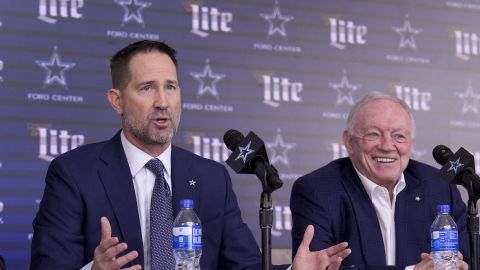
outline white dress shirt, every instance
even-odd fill
[[[392,200],[390,200],[390,196],[388,190],[384,187],[378,185],[364,176],[355,168],[356,171],[366,191],[370,198],[375,209],[380,226],[383,240],[384,243],[385,255],[387,265],[395,265],[396,244],[395,229],[395,210],[396,196],[404,189],[406,185],[403,173],[401,175],[399,180],[394,188]]]

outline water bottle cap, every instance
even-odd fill
[[[193,200],[189,199],[183,199],[185,200],[180,200],[180,207],[183,208],[192,208],[194,207],[194,203]]]
[[[450,206],[447,204],[443,205],[437,205],[437,213],[449,213],[450,211]]]

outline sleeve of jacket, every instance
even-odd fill
[[[43,269],[79,269],[84,266],[83,257],[84,252],[83,237],[81,229],[82,225],[82,211],[81,196],[76,186],[70,177],[67,169],[55,159],[50,165],[46,177],[46,184],[42,200],[39,207],[39,210],[33,222],[33,227],[34,231],[31,249],[31,261],[30,270]]]

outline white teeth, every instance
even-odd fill
[[[395,161],[395,159],[393,158],[378,157],[373,159],[376,161],[382,163],[390,163]]]

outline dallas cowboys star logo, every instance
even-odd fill
[[[45,69],[47,73],[45,79],[44,83],[43,88],[55,82],[59,84],[68,89],[67,82],[65,76],[65,71],[74,67],[76,63],[68,62],[62,62],[59,55],[58,51],[57,46],[54,46],[53,52],[51,57],[49,61],[37,60],[35,62],[44,69]]]
[[[405,48],[403,47],[408,46],[414,49],[416,49],[416,47],[415,36],[419,34],[423,31],[422,29],[414,28],[411,25],[408,14],[406,14],[404,23],[402,27],[393,27],[391,28],[401,36],[400,47],[401,48]]]
[[[193,179],[189,180],[189,185],[191,186],[195,186],[196,185],[196,181],[192,178]]]
[[[216,83],[225,77],[225,74],[217,74],[213,73],[210,66],[209,60],[207,57],[206,61],[205,66],[202,72],[190,72],[190,75],[194,77],[200,84],[197,95],[197,99],[201,96],[202,96],[208,93],[217,98],[218,100],[219,96],[216,86]]]
[[[458,169],[464,165],[465,164],[460,163],[460,157],[457,157],[459,158],[455,161],[449,161],[450,163],[450,167],[447,171],[447,172],[453,170],[454,170],[455,174],[456,174]]]
[[[361,88],[361,85],[350,84],[349,79],[348,79],[346,70],[343,70],[343,75],[340,83],[329,83],[330,87],[334,88],[338,93],[337,98],[337,105],[339,105],[345,102],[351,105],[353,105],[354,104],[353,93],[354,92]]]
[[[471,81],[468,81],[468,86],[465,93],[458,93],[457,91],[456,95],[463,100],[462,114],[463,113],[467,113],[465,112],[471,111],[476,114],[478,113],[478,107],[477,103],[480,99],[480,95],[474,93]]]
[[[142,13],[143,9],[147,8],[147,7],[151,6],[152,2],[145,2],[138,0],[115,0],[116,3],[120,5],[124,9],[124,13],[122,21],[122,26],[129,22],[133,20],[144,27],[144,19],[143,21]]]
[[[254,150],[250,149],[251,141],[249,141],[249,143],[244,147],[239,146],[240,153],[239,154],[235,159],[235,160],[242,159],[244,163],[245,163],[248,156],[249,155],[255,152]]]
[[[269,22],[269,26],[268,37],[273,36],[271,35],[277,34],[285,38],[287,37],[286,31],[285,28],[285,24],[290,21],[295,17],[290,16],[286,16],[282,15],[280,9],[278,5],[278,0],[277,2],[276,0],[274,9],[272,14],[261,14],[259,15]]]
[[[277,135],[274,142],[272,143],[266,143],[267,148],[271,150],[271,162],[272,164],[276,164],[278,162],[282,162],[284,165],[289,166],[289,160],[287,154],[287,152],[296,146],[296,144],[294,143],[285,143],[281,135],[281,130],[277,128]]]

